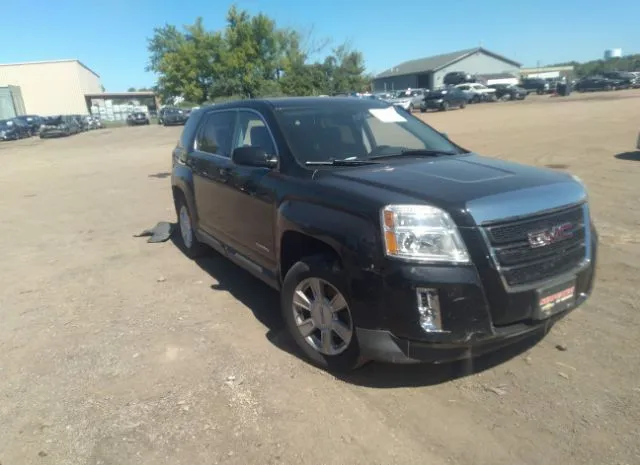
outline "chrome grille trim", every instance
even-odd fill
[[[525,291],[535,289],[552,285],[569,279],[587,267],[592,262],[591,231],[591,223],[589,206],[586,202],[581,205],[577,206],[568,205],[561,209],[555,209],[551,212],[547,211],[510,221],[492,221],[490,225],[479,226],[478,229],[488,249],[490,261],[495,269],[499,274],[503,285],[507,291],[512,293]],[[565,211],[570,211],[576,208],[582,209],[581,228],[583,232],[583,239],[573,243],[573,248],[580,247],[584,247],[584,254],[580,262],[570,269],[555,275],[530,282],[521,284],[511,285],[505,277],[505,271],[519,267],[526,267],[537,262],[535,261],[528,262],[523,264],[508,266],[502,266],[496,252],[496,247],[492,242],[488,231],[489,227],[494,227],[500,224],[506,225],[512,223],[535,221],[536,218],[552,217]],[[546,259],[544,258],[539,261],[543,263]]]

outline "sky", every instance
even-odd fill
[[[368,72],[379,73],[404,61],[480,46],[529,66],[540,66],[572,60],[583,61],[601,58],[606,48],[622,48],[623,54],[640,53],[640,33],[638,27],[640,2],[636,0],[617,0],[609,11],[600,0],[531,1],[519,0],[396,0],[232,0],[30,0],[29,2],[5,1],[0,12],[0,42],[5,45],[0,52],[0,63],[5,63],[76,58],[100,75],[107,91],[123,91],[130,87],[151,87],[156,77],[144,70],[148,60],[147,39],[152,36],[154,27],[170,24],[180,26],[192,23],[200,15],[208,29],[217,30],[224,28],[226,12],[232,3],[252,14],[263,12],[275,20],[279,26],[296,28],[318,41],[329,40],[334,46],[345,42],[364,53]]]

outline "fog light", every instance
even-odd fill
[[[439,299],[438,290],[433,288],[416,288],[418,314],[420,315],[420,325],[425,332],[438,332],[442,331],[442,324]]]

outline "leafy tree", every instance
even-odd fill
[[[613,71],[640,71],[640,54],[635,54],[618,58],[614,58],[607,60],[602,59],[589,61],[584,63],[573,61],[551,65],[552,66],[573,66],[576,77],[582,77],[599,74],[604,72]]]
[[[368,86],[369,77],[364,75],[365,66],[362,54],[344,45],[335,48],[332,53],[321,62],[309,63],[309,56],[317,53],[327,44],[315,44],[296,30],[279,28],[275,21],[262,13],[253,16],[233,5],[227,13],[227,27],[221,31],[209,31],[205,29],[201,18],[181,31],[171,25],[155,28],[153,36],[147,43],[150,56],[147,70],[152,71],[158,75],[157,85],[154,89],[165,101],[175,96],[180,96],[189,101],[200,103],[230,98],[251,98],[263,96],[296,95],[314,95],[363,90]]]

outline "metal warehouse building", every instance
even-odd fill
[[[413,88],[422,88],[433,89],[443,86],[443,80],[445,75],[450,72],[459,71],[474,75],[485,75],[508,74],[519,78],[521,64],[480,47],[404,62],[377,75],[373,81],[373,90],[377,92]]]
[[[99,75],[76,59],[20,63],[10,64],[0,64],[0,88],[19,88],[26,114],[35,114],[43,116],[62,114],[88,114],[88,109],[85,94],[98,94],[103,91]],[[22,114],[17,110],[15,114]]]

